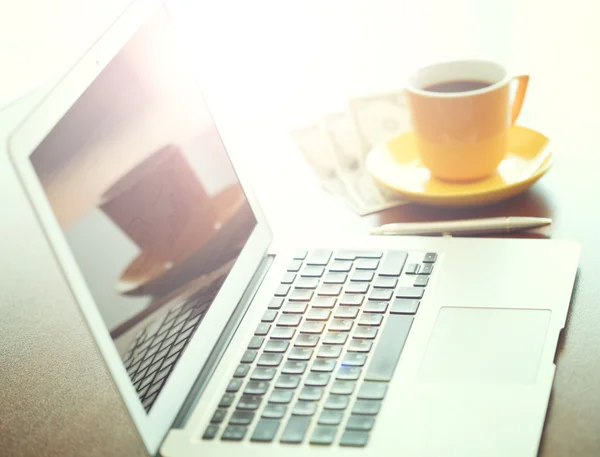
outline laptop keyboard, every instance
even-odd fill
[[[295,255],[262,317],[203,435],[204,440],[268,442],[295,443],[307,442],[316,445],[366,446],[409,331],[437,259],[436,253],[409,254],[405,252],[337,251],[315,250],[310,252],[300,251]]]

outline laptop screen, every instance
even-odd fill
[[[124,46],[30,156],[31,162],[102,317],[145,409],[149,412],[193,335],[203,333],[203,318],[256,225],[256,220],[192,74],[177,50],[172,24],[164,9],[160,9]]]

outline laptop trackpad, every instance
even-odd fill
[[[535,383],[551,314],[551,310],[483,308],[464,308],[446,307],[440,309],[419,373],[421,380],[429,382],[457,383],[530,384]]]

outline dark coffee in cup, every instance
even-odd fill
[[[423,90],[432,92],[441,93],[456,93],[472,91],[482,89],[489,86],[493,84],[492,82],[483,81],[475,80],[457,80],[453,81],[447,81],[427,86]]]

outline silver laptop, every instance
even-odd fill
[[[9,148],[18,173],[77,302],[149,453],[170,456],[318,455],[487,456],[536,456],[556,367],[554,361],[558,338],[565,322],[577,268],[579,246],[564,241],[409,237],[369,237],[315,241],[309,245],[273,248],[271,232],[245,179],[235,167],[237,148],[225,146],[178,47],[178,39],[167,6],[145,1],[133,3],[12,135]]]

